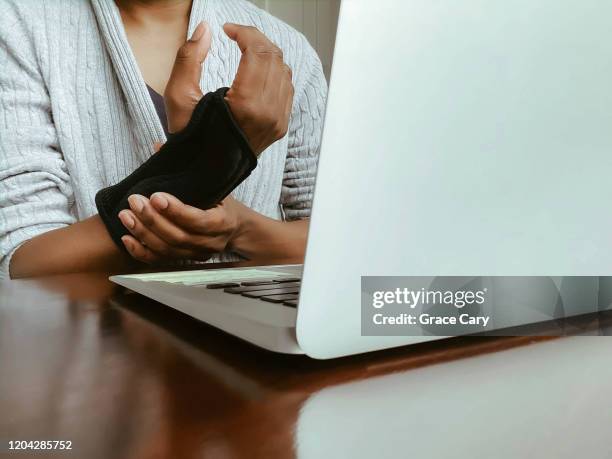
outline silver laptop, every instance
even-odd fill
[[[361,336],[361,276],[547,276],[561,280],[569,276],[610,276],[612,272],[612,94],[612,30],[609,25],[612,3],[607,0],[519,0],[511,1],[349,0],[342,3],[305,265],[282,266],[117,276],[111,280],[268,350],[287,353],[305,353],[316,358],[328,358],[403,345],[438,338],[434,336]],[[597,294],[597,286],[582,288],[576,301]],[[511,319],[498,327],[517,325]],[[578,306],[568,314],[584,313]]]

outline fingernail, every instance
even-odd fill
[[[145,204],[144,203],[144,199],[142,196],[138,195],[130,195],[128,199],[131,209],[139,213],[143,210]]]
[[[152,202],[154,202],[156,208],[160,210],[164,210],[168,207],[169,203],[167,199],[164,195],[159,193],[155,193],[151,198]]]
[[[199,41],[202,37],[204,34],[206,30],[206,26],[207,26],[205,22],[200,22],[194,31],[190,39],[190,41],[195,42]]]
[[[133,250],[133,248],[131,242],[127,236],[123,236],[121,239],[124,244],[129,250]]]
[[[131,229],[135,227],[135,222],[131,215],[126,211],[124,210],[119,213],[119,217],[123,224],[129,228]]]

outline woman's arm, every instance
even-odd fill
[[[0,278],[9,277],[9,271],[13,269],[12,259],[27,241],[51,230],[68,227],[76,220],[70,209],[74,203],[74,196],[67,167],[59,147],[59,142],[51,114],[51,102],[37,57],[45,54],[44,50],[36,50],[40,43],[35,41],[36,36],[29,27],[18,4],[3,2],[3,12],[0,16],[0,60],[2,67],[0,74]],[[39,247],[31,268],[48,260],[50,250],[67,250],[65,246],[50,247],[45,244]],[[22,274],[24,266],[20,265],[16,272]]]
[[[110,237],[100,218],[97,215],[63,228],[56,229],[37,236],[26,242],[17,249],[13,255],[10,266],[10,274],[12,278],[32,277],[82,271],[100,271],[115,272],[134,267],[135,261],[117,247]]]
[[[242,216],[242,223],[240,231],[236,234],[228,246],[230,250],[241,255],[249,260],[253,260],[262,265],[303,263],[304,259],[309,223],[308,219],[285,222],[272,219],[262,215],[245,206]]]

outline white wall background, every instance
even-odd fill
[[[250,0],[254,3],[292,26],[304,34],[318,53],[322,62],[325,74],[328,79],[331,67],[340,4],[340,0]]]

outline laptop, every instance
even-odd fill
[[[607,0],[517,0],[510,2],[484,0],[443,1],[417,0],[350,0],[342,3],[305,262],[303,266],[272,266],[113,276],[115,282],[256,345],[275,352],[305,353],[314,358],[332,358],[441,338],[425,333],[421,336],[365,336],[361,326],[361,276],[517,276],[544,276],[563,287],[575,306],[564,311],[567,316],[586,312],[585,305],[597,300],[602,288],[595,280],[612,275],[612,192],[609,185],[612,169],[612,31],[609,26],[612,4]],[[493,327],[502,328],[524,323],[509,315]],[[536,294],[526,300],[537,303],[541,298]],[[526,321],[544,320],[536,315]]]

